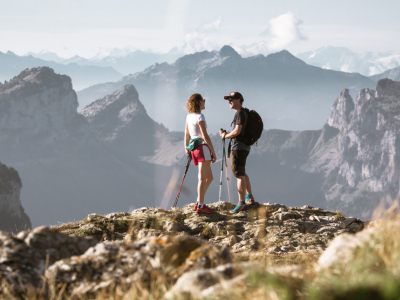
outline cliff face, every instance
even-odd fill
[[[29,218],[26,214],[21,204],[20,197],[20,192],[22,187],[21,180],[16,170],[5,165],[0,163],[0,230],[12,232],[18,232],[18,231],[31,229],[31,223]]]
[[[92,103],[79,112],[88,121],[90,129],[98,141],[116,151],[124,153],[127,155],[134,153],[137,157],[142,157],[152,156],[154,152],[162,145],[170,143],[174,138],[163,125],[159,124],[151,119],[148,115],[144,106],[140,101],[138,93],[133,85],[127,85],[107,96]]]
[[[127,210],[131,207],[148,205],[157,206],[163,196],[171,171],[168,167],[151,165],[147,160],[157,160],[153,156],[164,145],[169,145],[175,138],[165,127],[151,120],[139,99],[138,94],[133,86],[127,86],[85,108],[83,115],[77,112],[78,102],[69,77],[56,74],[51,69],[44,67],[27,70],[0,87],[0,161],[17,169],[24,185],[21,198],[34,226],[56,224],[59,220],[64,222],[82,217],[96,207],[99,214],[115,210]]]
[[[85,119],[77,113],[78,102],[69,77],[64,75],[56,75],[53,70],[47,67],[27,69],[22,73],[5,84],[0,85],[0,143],[3,150],[2,156],[7,158],[19,155],[27,150],[27,146],[33,151],[41,152],[47,146],[58,148],[60,152],[65,145],[58,145],[72,139],[81,134],[87,133],[87,125]]]
[[[400,118],[400,82],[396,82],[386,79],[378,81],[376,91],[365,89],[361,90],[352,109],[351,98],[347,100],[349,104],[333,110],[327,124],[340,130],[337,139],[337,143],[339,158],[333,168],[326,176],[332,180],[325,184],[327,200],[338,200],[351,201],[357,203],[364,201],[373,205],[380,201],[385,194],[394,199],[399,189],[399,162],[400,142],[399,138]],[[348,203],[344,206],[350,206],[349,210],[355,211],[361,208]],[[337,114],[342,115],[334,121]]]
[[[320,179],[308,185],[308,190],[321,191],[324,196],[320,201],[330,209],[339,209],[348,214],[369,218],[374,209],[384,197],[395,198],[399,190],[399,162],[400,142],[399,138],[400,118],[400,83],[385,79],[378,82],[376,90],[362,89],[354,102],[347,89],[342,92],[334,103],[330,116],[322,130],[316,131],[291,132],[283,131],[266,131],[259,143],[261,147],[257,152],[264,156],[265,167],[272,164],[265,159],[269,155],[276,153],[275,157],[279,162],[281,171],[287,167],[291,170],[280,179],[287,182],[293,181],[293,177],[298,178],[307,176],[318,175]]]

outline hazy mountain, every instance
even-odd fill
[[[370,76],[371,79],[377,81],[381,79],[387,78],[396,81],[400,81],[400,67],[398,67],[386,71],[380,74]]]
[[[304,203],[306,199],[316,205],[326,206],[331,209],[344,211],[346,215],[352,215],[369,219],[376,206],[383,200],[389,204],[388,199],[395,199],[399,191],[399,176],[398,172],[400,161],[399,131],[400,127],[400,83],[385,79],[379,81],[376,90],[362,89],[354,102],[347,89],[343,91],[334,103],[329,119],[321,130],[294,132],[271,130],[264,133],[257,147],[253,147],[249,160],[248,172],[256,180],[255,185],[262,186],[260,181],[264,181],[263,189],[256,190],[273,202],[297,201]]]
[[[64,64],[75,63],[82,66],[88,66],[111,67],[121,73],[125,75],[132,74],[141,71],[150,66],[156,63],[166,62],[171,63],[177,59],[183,54],[177,52],[171,51],[167,53],[161,54],[155,53],[138,50],[136,51],[122,55],[118,55],[112,52],[108,55],[104,57],[89,59],[87,59],[77,56],[67,59],[62,62]]]
[[[22,56],[31,56],[35,58],[37,58],[48,61],[52,61],[58,63],[59,63],[65,60],[65,58],[62,58],[57,55],[58,54],[45,50],[41,50],[43,51],[37,52],[39,53],[29,52]]]
[[[207,99],[205,115],[211,132],[215,132],[219,129],[229,127],[233,114],[223,96],[228,94],[233,90],[240,91],[245,98],[244,106],[257,110],[263,118],[266,128],[276,128],[300,130],[320,128],[324,124],[337,91],[347,87],[355,94],[363,87],[374,87],[375,83],[370,79],[359,74],[353,74],[323,69],[308,65],[288,52],[284,51],[266,56],[260,55],[243,59],[232,47],[225,46],[219,51],[206,51],[184,56],[172,64],[165,63],[153,65],[142,72],[127,76],[117,82],[112,82],[96,85],[78,92],[80,108],[118,89],[126,84],[133,84],[139,92],[150,117],[160,122],[172,130],[182,130],[184,125],[186,113],[184,109],[185,102],[192,93],[199,92]]]
[[[22,187],[21,180],[16,170],[0,163],[0,230],[16,233],[22,230],[28,230],[32,228],[30,220],[21,204],[20,197],[20,192]]]
[[[372,53],[374,52],[358,53],[354,52],[344,47],[340,47],[327,46],[318,49],[314,51],[310,51],[298,54],[297,57],[309,64],[323,68],[347,72],[357,72],[366,76],[369,76],[381,73],[387,70],[400,66],[400,54],[384,53]]]
[[[26,70],[6,84],[0,84],[0,161],[15,167],[18,171],[24,187],[21,193],[21,200],[34,226],[80,219],[93,212],[106,213],[113,211],[126,211],[133,207],[144,206],[157,206],[163,197],[171,172],[170,168],[145,162],[146,158],[141,159],[141,155],[154,155],[158,148],[174,140],[174,135],[169,133],[165,128],[148,118],[135,89],[129,86],[101,101],[94,104],[84,112],[89,120],[77,112],[77,99],[69,77],[55,74],[53,70],[45,67]],[[102,127],[103,120],[110,122]],[[107,136],[101,135],[108,132]]]
[[[75,90],[79,90],[97,83],[106,82],[112,80],[116,80],[121,79],[122,75],[110,67],[84,66],[80,66],[76,64],[69,64],[65,65],[32,57],[33,56],[18,56],[10,51],[6,53],[0,53],[0,81],[8,80],[16,76],[22,71],[28,68],[47,66],[53,68],[58,73],[67,75],[71,77],[73,84]]]

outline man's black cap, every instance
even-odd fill
[[[234,91],[233,91],[229,94],[231,95],[225,96],[224,97],[225,100],[237,99],[244,100],[242,94],[238,92]]]

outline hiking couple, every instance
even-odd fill
[[[207,126],[205,118],[201,111],[205,109],[205,100],[200,94],[196,93],[187,100],[186,107],[188,114],[186,119],[185,136],[184,140],[186,153],[191,155],[195,166],[199,165],[198,180],[198,197],[194,209],[198,214],[207,214],[215,212],[211,207],[206,206],[204,199],[206,192],[213,178],[211,167],[211,162],[215,163],[217,158],[211,141],[207,132]],[[224,99],[229,101],[230,108],[236,111],[233,123],[235,128],[230,132],[221,130],[219,133],[222,139],[231,138],[228,150],[228,158],[231,154],[231,164],[233,175],[237,178],[237,182],[239,198],[239,204],[229,213],[236,213],[241,211],[245,206],[254,204],[254,198],[252,195],[251,187],[249,178],[245,171],[246,159],[250,150],[250,146],[240,141],[238,137],[243,136],[245,132],[248,118],[247,114],[242,106],[244,100],[242,95],[238,92],[233,91],[229,96],[224,96]]]

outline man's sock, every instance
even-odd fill
[[[203,208],[204,204],[198,204],[199,209],[200,208]]]

